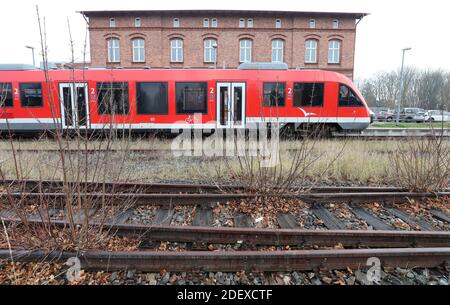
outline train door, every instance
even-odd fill
[[[62,83],[59,85],[60,91],[61,113],[62,127],[71,129],[78,128],[86,128],[89,124],[88,90],[87,83]]]
[[[217,120],[217,128],[245,128],[245,103],[246,99],[245,92],[245,83],[217,83]]]

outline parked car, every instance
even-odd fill
[[[420,108],[404,108],[400,113],[400,121],[407,122],[416,122],[420,123],[425,121],[426,119],[425,114],[425,110]]]
[[[378,113],[376,119],[379,121],[385,121],[390,122],[394,120],[395,116],[394,117],[394,112],[390,110],[386,110],[388,111],[382,111]]]
[[[450,121],[450,117],[448,112],[443,111],[439,110],[430,110],[426,112],[425,117],[426,121],[437,122],[446,122]]]
[[[369,108],[370,118],[371,119],[370,122],[371,124],[375,121],[376,117],[375,113],[371,110]]]

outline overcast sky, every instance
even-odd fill
[[[76,60],[82,60],[82,49],[85,33],[85,21],[77,11],[86,10],[152,9],[219,9],[324,11],[366,12],[371,14],[358,24],[356,47],[355,78],[368,77],[379,71],[399,68],[401,61],[401,49],[405,47],[413,48],[407,55],[406,61],[408,65],[424,68],[439,68],[450,70],[450,59],[449,18],[450,0],[317,0],[313,1],[265,0],[250,1],[234,0],[221,1],[189,0],[154,1],[130,0],[58,0],[2,0],[0,15],[0,32],[3,37],[0,49],[0,63],[32,63],[31,51],[25,48],[25,45],[39,46],[39,34],[37,24],[35,6],[39,5],[40,12],[46,19],[50,61],[70,61],[70,53],[67,24],[69,18],[76,47]]]

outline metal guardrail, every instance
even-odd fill
[[[343,133],[341,132],[332,134],[335,136],[342,137],[424,137],[437,136],[450,137],[450,129],[448,128],[441,129],[437,128],[433,129],[429,128],[369,128],[359,133]]]

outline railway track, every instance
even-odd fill
[[[189,193],[214,192],[223,192],[228,191],[240,192],[244,191],[246,187],[238,185],[215,184],[169,183],[153,183],[131,182],[100,182],[68,181],[67,184],[73,187],[78,186],[84,191],[95,190],[113,190],[118,193],[128,192],[143,193],[174,193],[178,192]],[[357,186],[321,186],[309,185],[301,186],[300,185],[291,187],[296,190],[302,190],[317,193],[376,193],[399,192],[407,192],[408,190],[404,188],[395,187]],[[53,192],[63,190],[64,182],[60,180],[43,180],[23,179],[19,180],[15,179],[0,180],[0,186],[8,187],[13,189],[17,189],[21,191],[36,192],[44,190]],[[444,191],[450,192],[450,189]]]
[[[369,257],[378,257],[383,265],[406,268],[413,266],[432,268],[448,264],[450,260],[450,216],[443,211],[428,209],[429,218],[410,214],[397,204],[407,199],[435,198],[449,195],[448,193],[418,194],[403,192],[383,192],[361,193],[357,192],[300,194],[284,195],[284,199],[311,202],[300,212],[307,217],[305,221],[296,217],[296,212],[277,212],[275,227],[261,228],[257,226],[260,220],[239,212],[232,216],[233,222],[231,226],[217,226],[217,216],[213,212],[219,202],[225,207],[233,200],[251,199],[254,194],[238,193],[197,193],[204,190],[198,185],[192,188],[184,186],[183,190],[191,192],[174,194],[170,186],[162,187],[158,190],[170,193],[133,193],[105,194],[111,198],[123,200],[132,196],[138,197],[137,205],[119,212],[106,222],[90,222],[91,227],[106,230],[116,235],[138,238],[140,242],[139,250],[129,252],[83,251],[76,253],[13,250],[12,256],[19,261],[64,261],[68,258],[75,256],[80,258],[83,268],[95,270],[122,270],[130,268],[151,272],[164,269],[174,271],[237,271],[241,270],[264,271],[313,270],[317,268],[339,269],[364,267]],[[60,210],[54,207],[38,214],[27,214],[28,225],[50,224],[56,228],[63,228],[70,225],[62,205]],[[386,202],[383,208],[393,216],[409,226],[409,230],[399,229],[363,204],[375,201]],[[330,207],[338,202],[343,202],[352,213],[352,224],[364,222],[370,230],[352,227]],[[60,200],[64,193],[40,193],[36,191],[25,194],[1,194],[2,201],[11,195],[16,199],[47,197]],[[140,223],[132,217],[142,207],[151,208],[152,218],[149,223]],[[0,216],[8,225],[21,225],[21,219],[10,210],[1,210]],[[186,245],[177,251],[158,251],[158,245],[163,242]],[[176,225],[175,220],[178,207],[185,210],[181,214],[192,220],[188,224]],[[74,216],[75,224],[82,225],[86,216],[83,211]],[[10,251],[0,250],[0,259],[10,259]],[[106,195],[85,193],[85,196],[98,197]],[[60,182],[49,181],[50,186],[60,186]],[[213,252],[209,245],[216,245]],[[94,219],[95,211],[90,216]]]

